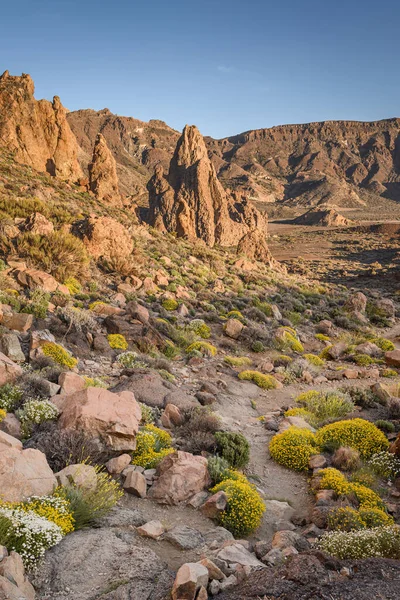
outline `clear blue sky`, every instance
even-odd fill
[[[30,73],[36,82],[36,98],[50,98],[57,93],[68,109],[109,107],[115,113],[147,120],[158,117],[179,130],[187,123],[198,125],[203,134],[221,137],[252,129],[281,124],[333,119],[373,120],[400,115],[400,67],[399,48],[400,0],[195,0],[51,0],[12,0],[1,4],[0,71],[7,69],[13,74]]]

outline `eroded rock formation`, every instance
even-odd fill
[[[31,166],[36,169],[69,181],[75,181],[83,174],[77,159],[79,147],[67,121],[67,111],[63,106],[58,96],[54,96],[53,103],[46,100],[34,100],[34,83],[29,75],[11,76],[6,70],[0,77],[0,143],[13,153],[16,161]]]
[[[162,167],[158,167],[148,185],[150,206],[149,221],[151,225],[162,231],[176,232],[178,236],[192,239],[199,238],[212,248],[216,243],[224,246],[234,246],[249,230],[258,228],[266,231],[266,218],[247,202],[238,195],[229,195],[224,189],[218,179],[214,167],[208,157],[207,149],[203,138],[195,126],[186,126],[178,143],[170,164],[169,175],[165,176]]]
[[[118,179],[116,167],[116,162],[112,154],[107,145],[105,138],[99,133],[96,138],[93,152],[92,161],[88,166],[89,174],[89,185],[90,189],[95,195],[97,199],[112,203],[119,203],[121,198],[118,186]]]

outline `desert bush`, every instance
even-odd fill
[[[118,483],[111,476],[96,467],[97,477],[97,484],[95,488],[71,486],[57,488],[55,495],[64,499],[69,503],[70,511],[74,520],[74,528],[77,530],[90,526],[97,520],[105,516],[117,503],[119,499],[123,496],[123,492]]]
[[[300,394],[296,399],[296,402],[305,408],[312,416],[305,419],[314,426],[318,427],[333,420],[342,418],[346,416],[354,410],[354,405],[347,394],[342,393],[338,391],[323,391],[319,392],[314,390]]]
[[[376,508],[361,508],[358,510],[348,506],[334,509],[328,513],[328,526],[330,530],[345,531],[352,531],[364,529],[369,529],[375,527],[387,526],[393,524],[393,518],[388,515],[384,510]]]
[[[400,557],[400,527],[395,525],[390,525],[371,529],[367,529],[358,531],[344,532],[339,531],[326,533],[321,537],[318,543],[319,549],[339,559],[360,559],[373,557],[399,559]]]
[[[314,434],[307,429],[291,426],[290,428],[274,436],[270,442],[269,449],[271,456],[276,462],[288,468],[299,471],[306,470],[309,468],[309,460],[311,456],[318,453],[319,449]]]
[[[395,350],[395,345],[391,341],[387,339],[382,337],[377,337],[379,338],[374,338],[370,341],[379,347],[383,352],[391,351]]]
[[[227,496],[227,506],[225,510],[221,512],[218,518],[220,524],[231,532],[236,536],[244,536],[250,534],[260,525],[263,514],[265,510],[265,505],[261,497],[253,486],[246,482],[238,480],[227,479],[222,481],[210,490],[213,494],[219,491],[224,491]]]
[[[23,391],[20,386],[8,383],[0,387],[0,408],[5,410],[6,412],[10,412],[21,402],[23,395]]]
[[[82,242],[72,234],[61,231],[55,231],[46,235],[35,234],[27,232],[18,237],[17,242],[17,250],[20,257],[25,258],[35,266],[51,274],[59,281],[63,281],[70,277],[74,277],[85,276],[88,263],[88,258],[86,250]]]
[[[331,489],[339,496],[344,496],[350,499],[354,498],[361,508],[367,508],[365,509],[376,508],[380,509],[384,508],[384,504],[378,494],[364,485],[354,482],[349,482],[343,473],[334,468],[330,467],[319,471],[318,476],[320,477],[319,484],[319,489]]]
[[[197,335],[204,339],[206,339],[210,338],[211,334],[211,330],[209,326],[201,319],[195,319],[190,322],[188,326],[187,326],[190,331],[192,331]]]
[[[357,418],[356,419],[346,420],[326,425],[319,430],[316,435],[316,442],[322,447],[330,447],[349,446],[358,450],[362,459],[367,459],[378,452],[385,450],[389,447],[388,441],[383,433],[372,423],[363,419]]]
[[[162,302],[162,306],[165,310],[170,311],[175,311],[178,307],[179,306],[178,302],[174,299],[168,298],[170,299],[164,299]]]
[[[304,353],[304,348],[301,342],[297,339],[297,335],[294,329],[287,327],[280,333],[279,337],[275,337],[275,345],[277,349],[281,351],[290,350],[297,353]]]
[[[230,466],[236,469],[239,468],[244,468],[248,463],[250,456],[250,447],[247,440],[243,434],[235,432],[227,432],[219,431],[215,433],[215,438],[217,442],[217,450],[219,455],[228,462]]]
[[[241,380],[251,381],[255,383],[259,387],[263,389],[276,389],[279,385],[277,380],[273,376],[261,373],[257,371],[246,370],[238,373],[238,378]]]
[[[145,425],[151,424],[155,422],[156,418],[156,410],[149,406],[143,403],[139,402],[138,403],[141,409],[141,423]]]
[[[213,485],[220,483],[224,478],[225,480],[225,475],[228,471],[230,466],[227,460],[220,456],[212,456],[208,458],[208,471]]]
[[[23,307],[21,311],[23,313],[33,314],[37,319],[43,319],[47,316],[47,312],[50,299],[50,294],[40,289],[35,289],[30,292],[30,302]]]
[[[57,420],[59,412],[57,406],[48,400],[44,399],[29,399],[24,404],[22,408],[18,413],[21,424],[21,430],[24,437],[29,437],[30,434],[34,425],[40,424],[46,421]]]
[[[220,418],[208,407],[195,407],[182,410],[183,424],[175,428],[174,432],[176,437],[179,442],[179,447],[186,451],[190,452],[197,455],[203,451],[210,452],[214,452],[216,447],[215,433],[220,429]]]
[[[109,334],[107,337],[110,347],[113,349],[127,350],[128,346],[128,343],[123,335],[119,334]]]
[[[225,356],[224,358],[224,362],[233,367],[249,366],[253,363],[252,362],[251,358],[244,356],[237,357],[235,356]]]
[[[123,367],[128,368],[136,368],[148,366],[144,362],[140,361],[137,353],[132,351],[128,351],[122,353],[118,355],[117,360]]]
[[[216,355],[217,353],[217,348],[211,344],[207,342],[201,341],[195,341],[186,348],[186,351],[189,355],[189,353],[197,351],[204,355],[211,356],[211,357]]]
[[[400,419],[400,399],[396,397],[391,397],[388,401],[387,405],[388,413],[389,418],[394,419]]]
[[[8,532],[6,543],[7,550],[17,552],[21,557],[26,569],[31,569],[35,567],[37,563],[44,555],[47,550],[61,541],[63,534],[60,527],[46,518],[38,515],[33,511],[26,511],[19,508],[15,508],[6,506],[0,506],[0,517],[5,517],[11,524],[11,528]]]
[[[333,456],[332,461],[333,466],[339,469],[346,471],[351,471],[357,469],[360,465],[360,456],[359,451],[355,449],[350,447],[341,446],[335,451]]]
[[[355,404],[364,408],[369,408],[373,407],[375,403],[379,401],[379,399],[370,389],[356,388],[349,388],[348,392],[352,399]]]
[[[91,311],[89,310],[80,309],[69,304],[67,306],[58,308],[57,313],[61,318],[68,323],[69,327],[65,335],[67,335],[70,330],[75,326],[76,331],[81,332],[85,326],[89,330],[95,329],[96,325],[96,321]]]
[[[398,374],[396,370],[387,368],[382,371],[381,376],[386,378],[390,378],[397,377]]]
[[[163,458],[174,451],[172,447],[172,439],[169,433],[151,424],[147,424],[138,433],[136,437],[136,448],[132,456],[132,463],[142,467],[145,469],[155,468]]]
[[[45,422],[33,435],[25,445],[27,448],[36,448],[45,454],[50,467],[55,472],[59,472],[67,466],[71,464],[89,463],[94,464],[104,464],[112,455],[106,452],[101,451],[95,441],[87,434],[82,431],[69,429],[59,430],[53,422]]]
[[[74,530],[74,521],[69,504],[65,499],[57,496],[44,496],[40,497],[36,496],[32,496],[27,500],[16,505],[14,507],[26,511],[32,511],[38,515],[45,518],[59,526],[63,534],[66,535]]]
[[[71,295],[75,295],[80,293],[81,291],[82,293],[82,286],[78,280],[74,277],[68,277],[64,282],[64,284],[68,289]]]
[[[304,358],[311,364],[314,366],[319,367],[323,367],[325,363],[325,361],[318,356],[313,354],[304,354],[303,357]]]
[[[375,426],[379,428],[382,431],[388,433],[392,433],[395,431],[395,427],[393,423],[389,421],[380,419],[376,421],[375,422]]]
[[[60,345],[53,342],[46,342],[41,348],[44,355],[49,357],[55,362],[68,369],[72,369],[78,364],[78,360],[72,356],[67,350]]]
[[[390,481],[394,481],[400,474],[400,459],[393,454],[386,451],[375,453],[369,460],[368,464],[376,474],[380,476],[385,478]]]

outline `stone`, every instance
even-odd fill
[[[227,336],[234,339],[238,339],[243,329],[244,325],[237,319],[233,318],[229,318],[226,323],[224,327],[224,331]]]
[[[275,566],[281,564],[284,560],[285,558],[282,550],[278,548],[272,548],[266,555],[262,557],[262,562],[270,566]]]
[[[167,404],[162,414],[161,419],[161,424],[166,428],[171,429],[175,426],[180,426],[183,422],[183,417],[178,407],[173,404]]]
[[[13,383],[17,377],[21,376],[23,372],[20,366],[14,362],[4,354],[0,351],[0,387],[8,383]]]
[[[131,462],[131,456],[128,454],[123,454],[119,456],[111,459],[105,464],[107,471],[111,474],[120,474]]]
[[[152,599],[159,600],[166,597],[170,591],[174,580],[173,574],[168,567],[138,536],[135,530],[126,527],[123,521],[119,528],[104,527],[100,528],[89,528],[74,532],[65,537],[62,541],[47,552],[33,576],[32,582],[37,590],[38,597],[54,600],[92,600],[100,592],[114,600]],[[117,589],[113,588],[117,583]]]
[[[293,508],[288,503],[284,501],[272,500],[265,500],[266,509],[264,514],[263,521],[268,524],[271,529],[275,531],[280,528],[280,523],[289,523],[295,512]]]
[[[142,498],[146,497],[147,489],[147,485],[145,476],[137,471],[130,471],[127,475],[125,481],[123,485],[124,490],[131,494],[136,496]]]
[[[68,181],[74,182],[83,175],[78,159],[79,146],[76,139],[71,130],[67,120],[67,113],[58,96],[54,96],[53,101],[41,100],[37,101],[34,97],[34,82],[27,73],[20,76],[10,76],[7,70],[0,78],[0,113],[2,117],[0,125],[0,141],[13,155],[14,160],[19,163],[33,167],[36,171],[47,172],[52,176],[56,176]]]
[[[172,600],[195,600],[196,594],[201,587],[207,587],[208,581],[208,571],[206,567],[199,563],[185,563],[178,570],[171,592]]]
[[[93,466],[86,464],[72,464],[74,465],[69,465],[62,470],[55,474],[58,485],[67,487],[72,486],[88,490],[92,490],[96,489],[97,483],[97,474],[95,469]]]
[[[35,330],[30,332],[30,350],[34,350],[38,348],[48,342],[56,342],[55,338],[53,334],[51,334],[49,330]]]
[[[301,428],[311,430],[309,431],[315,432],[315,429],[306,421],[302,417],[294,416],[286,416],[280,423],[279,428],[279,432],[286,431],[289,427],[294,426]]]
[[[378,382],[371,385],[371,391],[385,404],[391,399],[392,395],[387,385],[386,385],[382,383]]]
[[[116,220],[108,216],[97,216],[92,214],[88,217],[72,224],[72,232],[82,240],[89,254],[95,259],[102,257],[110,259],[116,258],[121,259],[129,257],[132,253],[134,246],[132,236],[126,228]]]
[[[21,424],[17,417],[12,413],[7,413],[5,418],[0,422],[0,430],[15,438],[19,440],[22,439]]]
[[[358,379],[359,375],[359,371],[355,369],[344,369],[342,372],[343,378],[350,380]]]
[[[61,394],[69,395],[82,390],[86,389],[86,383],[84,378],[76,373],[70,372],[64,372],[59,375],[58,382],[61,388]]]
[[[364,342],[364,343],[357,345],[355,349],[355,352],[359,354],[364,354],[369,356],[372,357],[380,358],[381,357],[383,353],[381,349],[375,344],[371,342]]]
[[[201,586],[196,596],[196,600],[208,600],[208,596],[207,589],[203,586]]]
[[[362,313],[365,313],[367,303],[367,299],[365,295],[361,292],[356,292],[349,297],[345,304],[345,309],[350,312],[354,311]]]
[[[189,500],[188,505],[196,509],[200,508],[201,505],[206,501],[209,496],[208,492],[204,491],[200,492],[196,494]]]
[[[238,579],[233,573],[226,578],[222,581],[220,583],[220,591],[225,591],[230,589],[234,587],[238,584]]]
[[[298,533],[293,531],[286,531],[282,530],[275,533],[272,540],[272,548],[278,548],[284,550],[285,548],[293,546],[298,551],[307,551],[310,547],[308,540]]]
[[[135,369],[128,379],[121,382],[113,388],[113,391],[118,393],[123,390],[128,390],[133,392],[138,401],[154,408],[160,408],[164,407],[164,399],[171,390],[158,372],[145,369]]]
[[[250,552],[239,542],[233,542],[233,543],[225,547],[218,551],[216,555],[218,559],[222,560],[229,563],[236,563],[244,566],[257,567],[263,567],[263,564],[257,559],[255,555]]]
[[[200,238],[210,247],[217,243],[223,246],[236,245],[249,230],[255,228],[266,229],[266,219],[245,199],[239,196],[227,194],[218,179],[213,165],[208,157],[207,148],[203,138],[195,126],[186,126],[177,144],[174,155],[170,163],[168,177],[165,177],[162,165],[156,167],[154,175],[148,183],[149,197],[149,224],[161,231],[175,232],[179,237]]]
[[[2,351],[8,358],[14,362],[19,363],[25,362],[25,356],[22,350],[18,335],[11,333],[9,334],[2,334],[0,337],[0,347]]]
[[[194,407],[199,406],[198,400],[194,397],[190,395],[182,389],[177,389],[170,392],[165,396],[164,400],[165,406],[172,404],[178,408],[178,409],[183,410]]]
[[[155,521],[150,521],[141,526],[136,528],[138,534],[143,537],[147,537],[153,539],[158,539],[165,532],[164,527],[160,521],[153,520]]]
[[[205,503],[200,508],[201,512],[207,517],[212,519],[217,518],[220,513],[225,510],[228,501],[227,496],[225,492],[221,490],[213,495],[207,499]]]
[[[204,533],[203,532],[203,537],[205,538],[207,546],[215,548],[221,547],[225,542],[229,542],[234,540],[233,534],[223,527],[215,527]]]
[[[394,318],[396,314],[396,310],[395,305],[393,301],[387,298],[382,298],[374,301],[373,306],[378,313],[385,318]]]
[[[329,357],[333,360],[337,360],[338,359],[346,353],[347,349],[347,344],[344,342],[338,342],[338,343],[331,346],[326,349],[326,352]]]
[[[203,392],[199,391],[200,392],[196,392],[195,396],[202,406],[207,406],[212,404],[216,402],[218,400],[217,399],[214,395],[207,392]]]
[[[256,260],[263,263],[269,267],[277,269],[278,268],[285,271],[286,269],[280,265],[273,257],[269,249],[266,238],[266,230],[251,229],[240,239],[237,248],[237,254],[242,254],[251,260]]]
[[[321,454],[315,454],[317,455],[312,455],[309,460],[309,468],[312,469],[318,469],[323,468],[327,465],[327,461],[325,457]]]
[[[177,451],[163,458],[157,468],[157,472],[158,478],[150,490],[149,496],[161,503],[175,505],[190,499],[194,495],[210,485],[211,482],[209,477],[206,458],[201,456],[195,456],[187,452]]]
[[[116,162],[111,152],[108,147],[104,136],[98,132],[93,151],[92,162],[88,165],[89,177],[89,187],[97,199],[111,204],[120,203],[121,199],[118,186],[118,179],[117,175]]]
[[[17,269],[14,273],[19,284],[30,289],[34,289],[39,288],[46,292],[52,293],[60,289],[61,285],[53,276],[43,271],[36,269],[29,269],[19,270]],[[69,294],[68,288],[64,289],[63,285],[63,293]]]
[[[114,306],[110,304],[100,303],[96,305],[91,309],[93,313],[103,317],[108,317],[116,315],[119,315],[123,313],[123,309],[117,306]]]
[[[91,387],[65,396],[60,396],[58,400],[54,400],[61,411],[61,415],[58,422],[59,427],[63,429],[76,429],[81,430],[99,440],[108,447],[116,451],[134,450],[136,446],[136,437],[141,419],[141,411],[133,393],[126,391],[115,393],[102,388]]]
[[[385,360],[386,364],[392,366],[396,367],[400,367],[400,350],[392,350],[394,351],[389,351],[385,353]]]
[[[186,525],[177,525],[171,529],[164,535],[164,539],[168,541],[179,548],[183,550],[192,550],[199,547],[204,545],[205,541],[203,537],[200,532]]]
[[[25,573],[25,570],[21,556],[17,553],[12,551],[9,556],[4,556],[0,563],[0,598],[7,600],[35,600],[35,590]]]
[[[208,570],[209,579],[219,580],[220,581],[224,579],[225,577],[224,573],[217,566],[213,561],[208,558],[204,558],[198,562],[207,568],[207,572]]]
[[[126,309],[132,317],[132,318],[136,319],[142,323],[146,324],[150,321],[150,316],[149,312],[146,307],[142,306],[142,305],[135,301],[131,301],[126,304]]]
[[[13,313],[11,314],[4,314],[1,320],[1,324],[9,329],[21,332],[25,332],[29,330],[32,326],[33,322],[33,314],[17,313]]]
[[[33,495],[42,496],[52,493],[57,483],[52,471],[49,466],[45,455],[38,450],[29,448],[24,450],[21,442],[15,438],[0,430],[0,486],[2,501],[7,502],[19,502],[24,500]]]
[[[22,226],[22,230],[30,232],[33,234],[43,235],[47,235],[54,231],[54,226],[52,222],[47,219],[44,215],[39,212],[35,212],[28,216]]]
[[[329,335],[331,334],[334,327],[332,322],[328,320],[324,319],[320,321],[319,321],[317,325],[316,326],[316,331],[325,335]]]

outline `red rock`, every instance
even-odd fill
[[[146,497],[147,487],[146,479],[144,475],[138,471],[130,470],[127,475],[125,481],[123,485],[124,490],[132,494],[141,498]]]
[[[69,372],[62,372],[59,377],[58,382],[61,387],[61,394],[69,395],[78,391],[85,389],[86,385],[85,379],[79,375],[75,373]]]
[[[29,330],[32,326],[33,322],[33,314],[17,313],[13,313],[11,314],[4,314],[1,320],[1,324],[9,329],[21,332],[25,332]]]
[[[105,138],[100,132],[97,136],[94,147],[92,161],[88,166],[89,172],[89,185],[90,189],[99,200],[114,204],[122,202],[118,186],[118,180],[116,166],[116,162],[111,152],[108,147]]]
[[[23,230],[28,231],[34,234],[46,235],[54,231],[54,225],[39,212],[35,212],[30,215],[25,221],[23,225]]]
[[[385,363],[391,366],[400,367],[400,350],[392,350],[394,351],[389,351],[385,353]]]
[[[237,319],[233,318],[229,318],[226,323],[224,327],[224,331],[227,336],[234,339],[238,339],[244,327],[244,325]]]
[[[91,216],[73,224],[72,231],[77,237],[81,238],[88,252],[93,258],[98,259],[103,256],[108,259],[113,258],[123,259],[131,255],[134,246],[132,236],[124,226],[112,217],[91,215]]]
[[[119,456],[111,459],[105,464],[107,471],[111,474],[120,474],[131,462],[131,456],[128,454],[123,454]]]
[[[51,275],[42,271],[35,269],[27,269],[25,270],[16,270],[15,273],[18,283],[21,285],[32,289],[39,288],[47,292],[54,292],[63,289],[63,293],[69,294],[69,290],[63,286]]]
[[[207,588],[208,580],[208,571],[206,567],[199,563],[185,563],[179,568],[173,586],[171,594],[173,600],[195,600],[197,592],[202,586]]]

